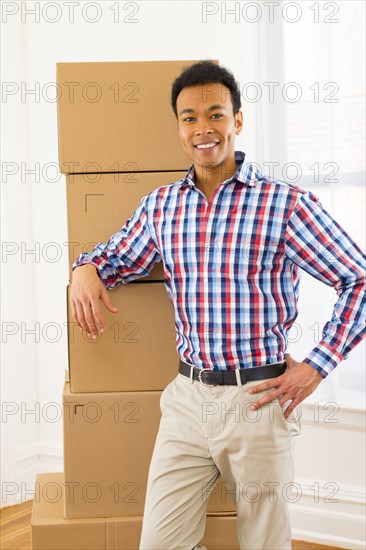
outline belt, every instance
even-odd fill
[[[215,370],[207,368],[199,368],[188,364],[179,359],[179,373],[190,378],[192,383],[195,380],[199,381],[204,385],[242,385],[249,381],[253,381],[258,380],[277,377],[281,375],[285,372],[287,365],[286,359],[280,363],[256,367],[245,368],[230,370]]]

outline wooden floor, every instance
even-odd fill
[[[0,512],[1,539],[0,546],[1,550],[31,550],[31,538],[30,521],[31,517],[32,501],[27,502],[14,506],[3,508]],[[325,546],[297,541],[293,541],[292,546],[292,550],[326,550],[337,550],[335,547]]]

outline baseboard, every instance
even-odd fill
[[[337,491],[335,498],[327,502],[325,497],[329,497],[329,491],[320,490],[318,502],[314,498],[314,492],[308,488],[313,482],[306,480],[295,480],[301,491],[301,502],[291,503],[290,508],[293,539],[343,548],[361,550],[365,549],[365,509],[364,494],[361,487],[350,486],[343,486],[341,490]],[[324,487],[325,483],[319,483],[320,487]]]

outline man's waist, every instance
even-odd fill
[[[271,363],[255,367],[237,368],[228,370],[220,369],[200,368],[179,359],[179,372],[185,376],[189,377],[193,383],[194,379],[205,385],[242,385],[249,381],[260,380],[268,378],[273,378],[279,376],[285,372],[287,365],[286,360],[278,363]]]

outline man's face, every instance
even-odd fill
[[[225,85],[218,84],[204,84],[183,88],[177,98],[178,128],[180,140],[183,148],[196,165],[200,166],[204,165],[217,166],[234,157],[235,136],[241,133],[243,124],[242,115],[240,111],[234,115],[230,91]]]

